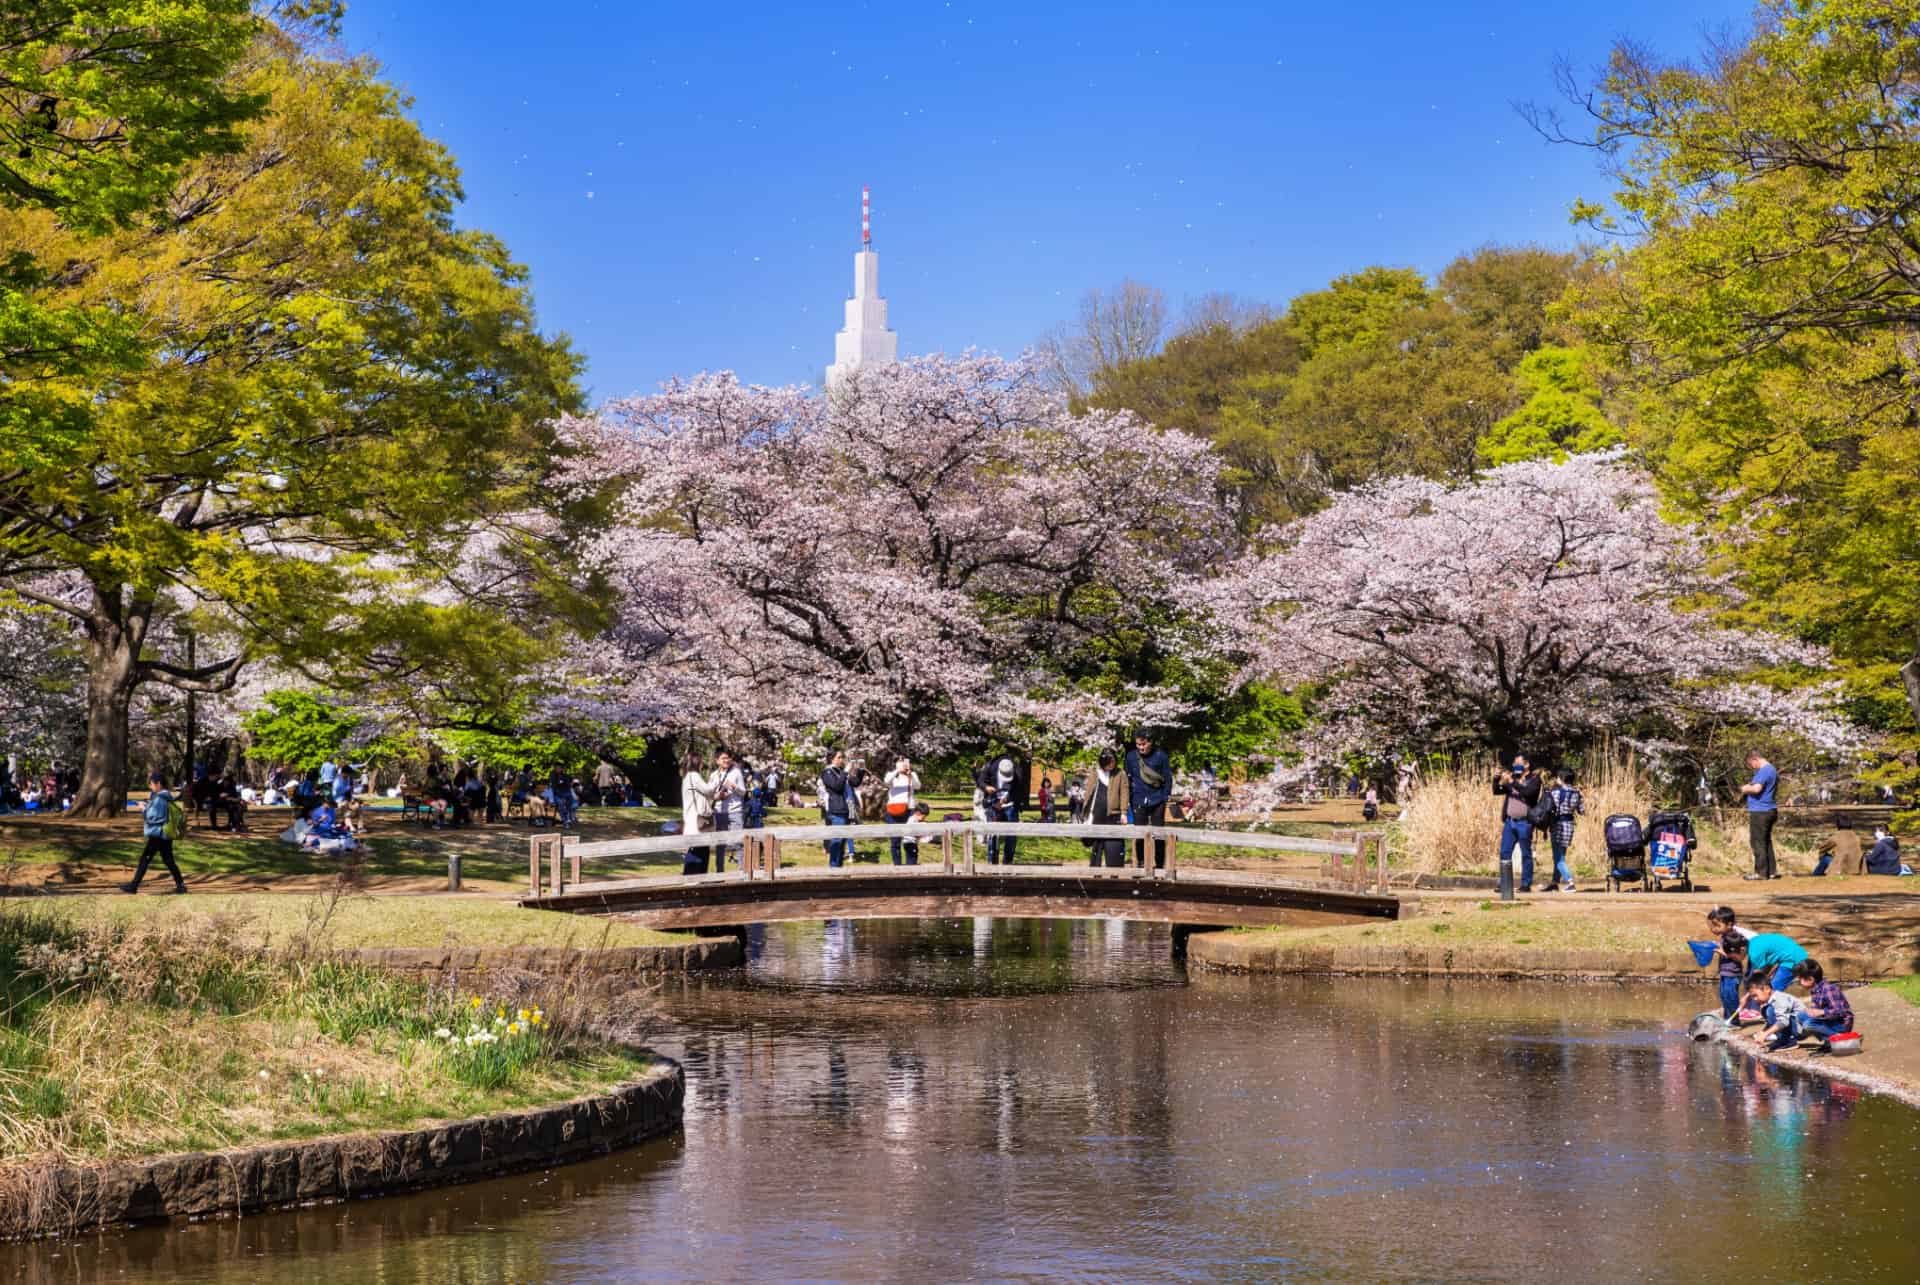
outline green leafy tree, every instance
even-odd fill
[[[1477,444],[1480,458],[1490,467],[1535,458],[1565,459],[1567,455],[1603,450],[1621,444],[1625,438],[1602,411],[1600,385],[1590,372],[1586,353],[1581,349],[1549,344],[1526,355],[1515,372],[1515,380],[1526,399],[1516,411],[1495,423]]]
[[[1914,252],[1912,220],[1920,198],[1920,10],[1909,0],[1765,0],[1748,41],[1714,48],[1697,63],[1663,62],[1630,45],[1617,49],[1597,86],[1569,84],[1616,182],[1612,209],[1583,202],[1575,215],[1619,241],[1602,272],[1574,292],[1575,315],[1616,367],[1639,378],[1635,437],[1655,461],[1673,502],[1690,516],[1717,524],[1750,592],[1741,614],[1790,624],[1851,660],[1864,709],[1888,712],[1904,693],[1906,735],[1920,722],[1920,428],[1920,259]],[[1569,132],[1550,112],[1538,121],[1559,138]]]
[[[0,241],[72,267],[36,290],[45,305],[116,313],[135,327],[153,359],[136,370],[60,372],[43,381],[68,409],[67,428],[0,472],[0,569],[17,595],[71,616],[85,635],[89,663],[87,758],[77,811],[117,815],[127,788],[127,710],[135,690],[149,681],[202,691],[227,686],[248,654],[270,654],[312,677],[351,672],[357,682],[439,694],[428,675],[455,660],[478,694],[492,698],[542,654],[539,640],[499,609],[509,599],[533,622],[576,602],[541,577],[541,546],[555,535],[539,481],[553,450],[549,418],[577,404],[576,361],[565,343],[537,332],[523,271],[491,236],[455,227],[459,175],[450,156],[407,119],[404,101],[363,62],[320,58],[284,32],[266,29],[230,74],[235,96],[264,96],[269,110],[239,127],[239,150],[190,163],[168,193],[165,223],[90,237],[41,209],[0,210]],[[193,667],[152,648],[174,622],[230,649]]]
[[[254,758],[284,764],[303,772],[339,757],[348,740],[363,720],[357,713],[336,702],[305,690],[283,689],[267,693],[263,704],[242,719],[242,727],[249,737]]]

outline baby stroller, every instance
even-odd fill
[[[1690,872],[1691,855],[1698,841],[1690,814],[1683,811],[1655,811],[1648,817],[1647,830],[1649,854],[1648,867],[1654,890],[1659,891],[1663,882],[1679,882],[1683,891],[1692,891]]]
[[[1630,883],[1638,883],[1644,892],[1652,887],[1647,858],[1647,838],[1638,817],[1628,814],[1615,814],[1607,818],[1604,824],[1604,837],[1608,861],[1606,884],[1608,891],[1616,891]]]

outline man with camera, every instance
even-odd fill
[[[1512,885],[1512,858],[1516,847],[1522,857],[1518,892],[1532,892],[1534,865],[1532,843],[1534,828],[1533,815],[1540,802],[1543,784],[1541,776],[1530,769],[1529,760],[1523,755],[1516,754],[1509,771],[1498,772],[1493,781],[1493,793],[1503,798],[1503,825],[1500,844],[1500,866],[1501,888],[1503,896]]]

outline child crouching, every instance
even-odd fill
[[[1754,1040],[1775,1052],[1798,1044],[1797,1025],[1807,1020],[1807,1007],[1801,1000],[1784,990],[1775,991],[1770,972],[1756,969],[1747,980],[1748,1007],[1761,1014],[1761,1026],[1751,1035]]]
[[[1803,1009],[1804,1016],[1799,1018],[1792,1031],[1795,1042],[1807,1035],[1819,1036],[1825,1042],[1835,1035],[1851,1032],[1854,1026],[1854,1016],[1844,990],[1836,983],[1825,980],[1821,964],[1809,958],[1794,967],[1795,982],[1809,987],[1809,994]]]

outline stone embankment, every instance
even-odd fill
[[[607,1092],[545,1107],[501,1113],[403,1131],[357,1134],[132,1160],[46,1166],[17,1171],[0,1185],[0,1238],[16,1239],[65,1234],[162,1219],[229,1216],[460,1183],[597,1156],[672,1131],[681,1121],[684,1087],[682,1068],[663,1058],[643,1077]]]

